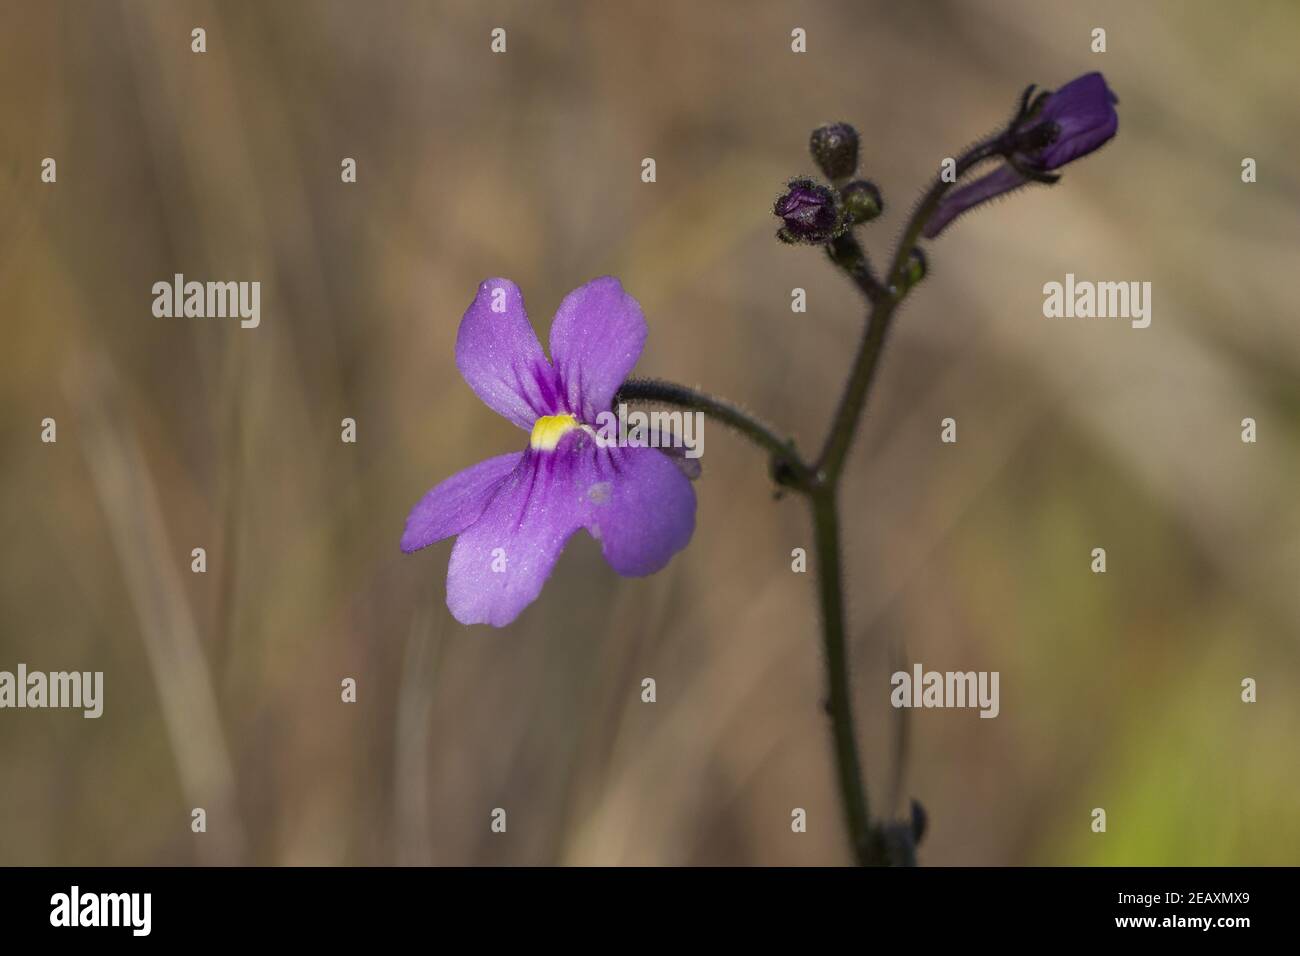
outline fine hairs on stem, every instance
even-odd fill
[[[1054,183],[1060,178],[1055,169],[1102,146],[1115,134],[1114,97],[1098,73],[1078,78],[1054,94],[1027,88],[1008,126],[946,162],[917,203],[894,248],[883,280],[877,278],[853,229],[876,218],[882,210],[880,191],[872,182],[851,179],[858,166],[858,135],[847,123],[819,127],[811,136],[811,153],[832,186],[804,178],[792,180],[773,208],[784,224],[776,236],[785,243],[823,246],[830,261],[855,284],[868,304],[862,335],[818,457],[804,460],[794,443],[731,403],[693,389],[660,380],[630,379],[613,400],[654,402],[702,412],[746,437],[770,456],[772,475],[777,484],[801,494],[808,501],[814,534],[816,574],[827,685],[826,709],[830,719],[838,790],[851,852],[860,865],[912,865],[925,827],[925,811],[914,801],[908,822],[873,821],[856,739],[849,672],[840,535],[839,488],[846,461],[875,380],[892,321],[901,303],[926,274],[926,258],[917,245],[922,237],[933,238],[957,217],[991,198],[1031,182]],[[1006,164],[996,172],[950,193],[975,167],[994,159]]]
[[[937,178],[914,212],[893,255],[888,285],[872,296],[853,274],[855,261],[865,261],[865,255],[851,251],[857,240],[843,234],[827,247],[832,262],[847,261],[849,274],[862,287],[869,304],[864,333],[818,459],[810,464],[800,456],[793,441],[781,438],[773,429],[731,403],[693,389],[660,380],[630,379],[620,390],[614,402],[640,401],[664,404],[702,412],[733,429],[770,454],[776,482],[803,495],[808,500],[813,526],[817,589],[821,613],[827,684],[826,707],[830,718],[841,805],[855,861],[862,865],[885,865],[896,862],[883,830],[872,824],[867,790],[859,759],[852,707],[843,590],[838,490],[847,455],[871,389],[893,315],[915,282],[907,282],[906,268],[924,225],[951,184]],[[974,146],[957,164],[963,172],[992,154],[989,140]],[[846,238],[852,245],[845,256]]]

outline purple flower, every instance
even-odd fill
[[[821,244],[830,241],[845,230],[835,193],[831,188],[808,179],[794,179],[788,185],[787,190],[774,203],[774,214],[783,220],[785,226],[778,231],[778,238],[791,243]]]
[[[1098,71],[1075,79],[1044,99],[1040,108],[1016,124],[1008,135],[1011,162],[968,185],[947,193],[923,231],[925,238],[935,238],[956,218],[970,209],[1022,186],[1034,178],[1044,178],[1054,170],[1099,148],[1115,135],[1119,123],[1115,105],[1119,101]]]
[[[689,479],[668,455],[651,446],[602,447],[596,440],[597,415],[610,409],[613,397],[638,360],[648,332],[641,308],[613,277],[603,277],[574,290],[562,301],[551,328],[549,362],[530,324],[518,286],[506,279],[484,280],[462,320],[456,342],[456,364],[466,382],[488,406],[530,434],[526,449],[482,461],[437,485],[410,511],[400,545],[408,553],[455,535],[447,576],[447,605],[458,622],[505,626],[537,597],[570,536],[583,527],[600,542],[605,559],[620,575],[639,576],[655,572],[688,543],[694,529],[695,497]]]

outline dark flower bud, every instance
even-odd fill
[[[857,180],[849,183],[841,189],[841,197],[846,217],[851,226],[868,222],[878,217],[883,209],[883,202],[880,191],[873,183],[863,180]]]
[[[790,182],[786,191],[775,201],[774,214],[783,220],[784,226],[778,233],[778,238],[788,243],[822,244],[831,240],[844,231],[843,216],[834,190],[810,179],[797,179]]]
[[[843,180],[853,175],[858,166],[859,139],[857,131],[847,123],[839,122],[820,127],[813,131],[810,141],[810,152],[823,173],[831,180]]]

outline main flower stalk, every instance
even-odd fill
[[[934,238],[963,213],[1031,181],[1053,183],[1060,177],[1054,170],[1103,146],[1116,132],[1115,97],[1099,73],[1082,76],[1053,93],[1028,88],[1007,128],[967,149],[947,172],[936,176],[913,211],[895,247],[883,279],[877,278],[852,228],[878,216],[882,206],[878,189],[866,180],[846,182],[857,170],[857,136],[847,124],[835,124],[813,132],[812,155],[836,190],[805,178],[793,180],[773,208],[784,224],[777,236],[784,242],[823,246],[833,264],[855,283],[869,304],[863,333],[820,453],[813,462],[801,458],[794,444],[733,405],[681,386],[650,380],[628,380],[615,399],[653,401],[705,412],[731,427],[770,453],[774,480],[806,497],[810,507],[827,685],[826,709],[830,718],[840,800],[854,858],[861,865],[914,865],[916,845],[925,829],[925,811],[913,801],[911,821],[874,823],[860,761],[853,715],[843,585],[838,491],[845,464],[877,375],[887,337],[900,304],[925,274],[927,261],[917,244],[922,237]],[[978,165],[997,158],[1004,162],[996,171],[951,193],[952,188]]]
[[[832,260],[862,286],[870,304],[865,330],[821,451],[815,462],[806,462],[798,453],[792,440],[783,439],[768,426],[725,401],[673,383],[642,379],[629,379],[618,392],[614,402],[639,400],[701,411],[732,428],[771,454],[773,473],[779,483],[807,497],[814,535],[814,552],[827,682],[826,710],[830,719],[840,801],[855,860],[861,865],[887,865],[896,861],[882,830],[872,825],[868,795],[860,764],[853,713],[843,589],[838,490],[847,455],[873,385],[892,317],[912,286],[906,280],[907,267],[921,233],[951,184],[938,177],[916,208],[895,248],[886,283],[877,294],[868,294],[855,263],[866,262],[856,239],[844,235],[827,248]],[[997,154],[997,138],[978,143],[957,161],[957,169],[962,172]]]

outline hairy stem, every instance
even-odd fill
[[[954,184],[939,176],[932,183],[916,207],[895,249],[887,279],[895,298],[901,299],[907,290],[901,285],[904,269],[922,231],[937,209],[944,195]],[[1005,147],[1006,134],[1001,132],[975,144],[956,160],[954,181],[959,179],[978,164],[1001,154]]]
[[[705,413],[715,420],[735,430],[760,447],[770,452],[774,459],[790,469],[794,485],[801,485],[810,480],[811,470],[798,454],[792,440],[780,437],[768,426],[750,414],[723,400],[678,384],[656,379],[628,379],[615,396],[614,403],[640,401],[670,405]]]
[[[891,295],[876,301],[871,309],[856,356],[821,453],[815,467],[833,487],[837,484],[848,452],[850,448],[879,364],[886,336],[897,302]]]
[[[826,709],[830,717],[838,788],[854,859],[861,865],[915,862],[914,849],[906,846],[902,857],[892,859],[881,829],[872,825],[867,790],[859,759],[853,713],[843,588],[838,507],[838,482],[875,379],[887,334],[897,308],[911,289],[905,281],[909,261],[924,228],[952,183],[936,177],[914,210],[895,249],[883,283],[875,278],[864,250],[850,233],[827,244],[828,257],[854,282],[870,303],[866,326],[820,454],[813,465],[802,460],[791,440],[783,439],[764,423],[725,401],[673,383],[650,379],[627,380],[614,398],[615,403],[641,400],[699,411],[732,428],[771,454],[777,480],[807,496],[813,520],[816,569],[827,679]],[[956,180],[979,163],[1004,152],[1003,133],[970,147],[956,162]]]
[[[878,865],[885,862],[871,828],[868,798],[859,762],[852,709],[840,559],[838,507],[834,488],[825,486],[809,493],[813,521],[818,590],[822,613],[825,660],[828,686],[826,708],[831,720],[833,744],[842,808],[855,860],[861,865]]]
[[[872,386],[889,327],[898,306],[910,290],[904,283],[904,273],[923,229],[936,210],[943,196],[953,184],[940,177],[935,179],[914,210],[895,249],[882,293],[868,296],[871,303],[870,313],[845,387],[815,467],[831,485],[837,484]],[[956,161],[956,179],[981,162],[999,154],[1003,137],[999,134],[974,145]],[[850,270],[849,276],[861,287],[860,278]],[[834,250],[830,250],[832,261],[840,262]]]
[[[868,257],[855,235],[849,230],[826,245],[827,254],[833,263],[852,279],[859,289],[870,301],[874,301],[885,293],[885,289],[875,277]]]

